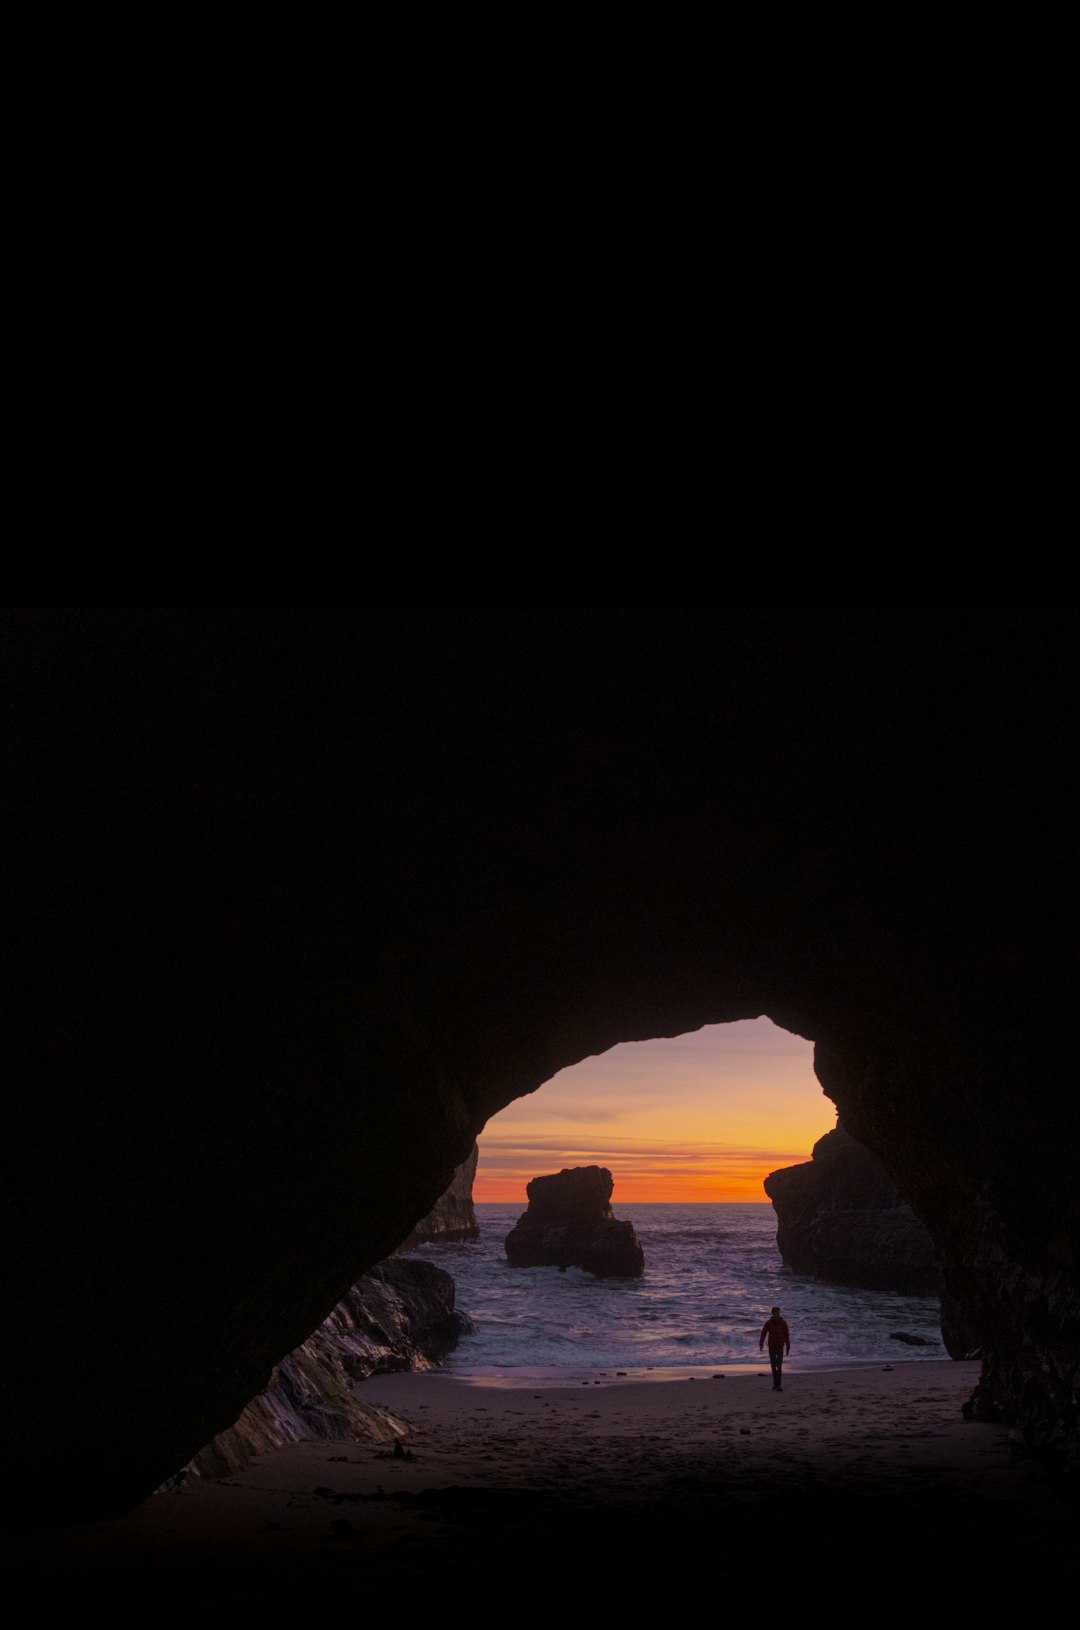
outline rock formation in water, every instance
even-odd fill
[[[815,1070],[848,1131],[875,1155],[931,1234],[949,1284],[986,1353],[975,1411],[1013,1424],[1033,1448],[1080,1439],[1080,1111],[1074,1057],[1076,620],[1073,608],[273,608],[5,608],[0,614],[4,927],[4,1251],[0,1356],[4,1474],[32,1511],[53,1516],[126,1511],[236,1417],[366,1270],[392,1253],[435,1203],[489,1118],[566,1066],[620,1043],[763,1014],[816,1043]],[[69,1390],[74,1329],[85,1411],[57,1407]]]
[[[246,1407],[235,1424],[219,1435],[193,1458],[186,1471],[196,1476],[223,1477],[243,1468],[254,1454],[289,1443],[317,1439],[385,1442],[406,1431],[388,1412],[359,1398],[351,1391],[354,1383],[376,1374],[430,1368],[454,1348],[460,1336],[472,1327],[467,1317],[456,1310],[453,1276],[427,1261],[390,1259],[360,1278],[313,1335],[276,1367],[268,1387]]]
[[[835,1283],[911,1295],[936,1295],[941,1290],[941,1270],[929,1233],[904,1200],[881,1163],[839,1125],[815,1143],[810,1162],[772,1172],[763,1182],[777,1215],[777,1245],[784,1262],[796,1273],[810,1275]]]
[[[451,1183],[432,1209],[415,1227],[399,1249],[405,1251],[424,1243],[447,1243],[473,1240],[480,1236],[472,1195],[472,1187],[478,1163],[478,1147],[475,1143],[467,1159],[456,1168]]]
[[[638,1277],[644,1269],[643,1251],[631,1222],[615,1219],[610,1203],[614,1183],[610,1170],[594,1165],[533,1178],[527,1185],[528,1208],[504,1240],[509,1263],[517,1267],[554,1266],[564,1269],[576,1266],[599,1277]]]
[[[816,1142],[810,1162],[772,1172],[763,1183],[778,1217],[777,1245],[784,1262],[796,1273],[811,1275],[830,1282],[910,1295],[940,1295],[942,1300],[942,1340],[952,1358],[980,1357],[977,1338],[966,1324],[961,1311],[945,1283],[933,1241],[878,1159],[839,1126]]]

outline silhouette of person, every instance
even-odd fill
[[[768,1339],[770,1362],[773,1380],[773,1390],[782,1391],[782,1364],[785,1351],[790,1355],[790,1334],[788,1325],[781,1315],[780,1308],[774,1306],[771,1311],[771,1316],[762,1329],[759,1341],[759,1352],[763,1349],[766,1339]]]

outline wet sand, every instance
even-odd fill
[[[977,1364],[938,1361],[809,1372],[788,1362],[783,1393],[773,1393],[767,1369],[580,1375],[570,1384],[540,1375],[462,1378],[442,1371],[381,1377],[362,1384],[364,1400],[385,1405],[399,1421],[401,1453],[367,1444],[301,1444],[261,1457],[235,1479],[158,1494],[125,1520],[8,1539],[4,1576],[15,1624],[274,1625],[398,1610],[412,1618],[445,1613],[481,1621],[525,1612],[690,1613],[703,1593],[714,1612],[769,1611],[770,1602],[875,1621],[951,1606],[965,1610],[1061,1606],[1074,1595],[1077,1510],[1062,1504],[1040,1466],[1017,1455],[1004,1428],[963,1421],[960,1407],[977,1380]]]

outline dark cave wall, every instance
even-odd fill
[[[227,1425],[366,1268],[392,1252],[442,1192],[490,1113],[580,1057],[614,1043],[762,1013],[816,1041],[819,1073],[851,1133],[878,1155],[935,1236],[949,1279],[989,1352],[978,1406],[1021,1421],[1033,1442],[1075,1428],[1077,1114],[1066,1034],[1074,813],[1067,801],[1074,704],[1072,621],[1056,613],[754,610],[321,611],[9,612],[2,644],[8,957],[5,1314],[2,1391],[10,1478],[42,1512],[125,1509]],[[55,1403],[69,1385],[76,1336],[81,1393],[95,1402],[75,1423]]]
[[[1030,1448],[1058,1451],[1075,1464],[1080,1416],[1080,1197],[1075,1179],[1080,1142],[1076,1102],[1045,1083],[1060,1080],[1066,1042],[1050,1053],[1043,1037],[1031,1036],[1028,1049],[1002,1047],[991,1057],[951,1053],[934,1060],[917,1042],[883,1048],[815,1049],[815,1069],[851,1132],[887,1163],[896,1181],[929,1228],[941,1257],[946,1296],[984,1352],[982,1378],[973,1400],[974,1416],[1016,1424]]]
[[[450,1185],[435,1204],[434,1208],[419,1221],[399,1248],[403,1252],[422,1244],[434,1242],[445,1243],[477,1239],[480,1232],[475,1212],[472,1190],[478,1164],[479,1152],[476,1142],[464,1162],[455,1169]]]

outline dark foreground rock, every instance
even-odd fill
[[[436,1202],[492,1115],[577,1061],[622,1043],[765,1014],[815,1044],[815,1072],[851,1134],[876,1155],[925,1225],[986,1356],[977,1409],[1016,1427],[1033,1448],[1080,1440],[1080,1188],[1080,1096],[1075,1089],[1076,658],[1075,608],[264,607],[6,608],[0,617],[5,964],[4,1195],[0,1443],[7,1482],[41,1518],[125,1512],[225,1428],[366,1270],[392,1253]],[[69,1408],[74,1342],[83,1409]]]
[[[480,1233],[471,1192],[478,1161],[478,1146],[475,1142],[469,1155],[456,1169],[451,1183],[432,1209],[416,1226],[398,1250],[404,1251],[425,1243],[449,1243],[477,1239]]]
[[[235,1424],[210,1442],[185,1468],[186,1475],[217,1478],[234,1474],[259,1453],[291,1443],[317,1439],[380,1442],[392,1441],[400,1429],[386,1411],[355,1397],[351,1384],[376,1374],[430,1368],[455,1346],[460,1336],[472,1327],[467,1317],[456,1311],[453,1276],[425,1261],[391,1259],[362,1276],[312,1336],[277,1365],[269,1386],[246,1407]]]
[[[941,1289],[941,1328],[942,1340],[950,1357],[954,1359],[974,1359],[983,1357],[983,1347],[964,1314],[960,1298],[947,1279]]]
[[[511,1265],[522,1267],[540,1266],[577,1267],[601,1277],[637,1277],[643,1273],[644,1254],[631,1223],[615,1219],[610,1204],[614,1184],[610,1170],[596,1166],[569,1169],[535,1178],[527,1186],[529,1206],[504,1243]]]

